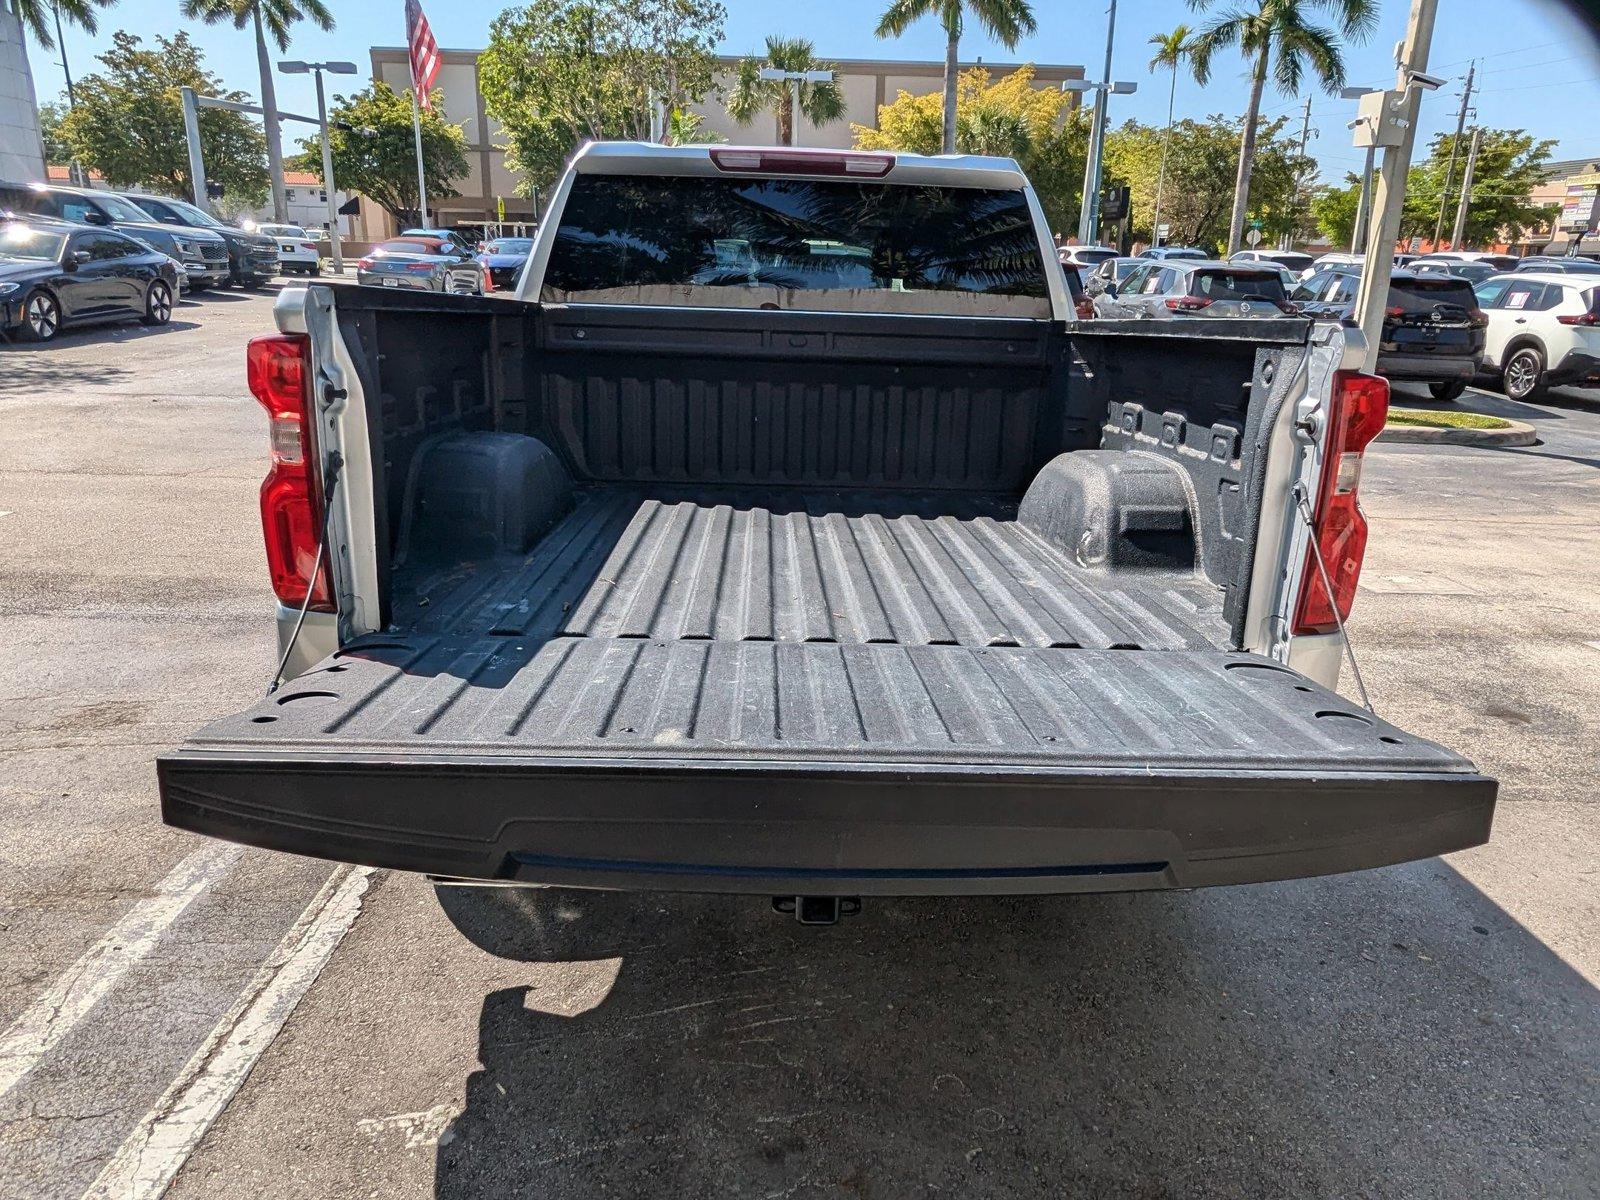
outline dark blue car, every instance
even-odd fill
[[[477,260],[484,268],[494,290],[514,290],[533,245],[532,237],[506,237],[492,240],[485,245],[477,256]]]
[[[178,288],[176,264],[167,255],[114,230],[55,221],[15,219],[0,222],[0,332],[27,341],[48,342],[67,326],[137,318],[147,325],[165,325],[169,322]]]

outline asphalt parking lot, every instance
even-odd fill
[[[1456,856],[1356,875],[1210,892],[992,901],[882,902],[834,929],[802,929],[752,900],[554,895],[469,897],[443,911],[425,881],[228,848],[164,828],[157,811],[152,758],[208,718],[241,708],[266,686],[273,637],[255,497],[265,460],[264,418],[244,388],[243,341],[270,328],[271,293],[224,293],[180,306],[170,326],[69,333],[51,348],[0,347],[0,805],[0,1197],[156,1196],[196,1197],[495,1196],[1600,1196],[1600,393],[1563,390],[1535,406],[1472,391],[1462,404],[1534,423],[1542,444],[1511,450],[1377,446],[1362,481],[1373,530],[1353,632],[1375,706],[1399,724],[1464,750],[1503,785],[1491,844]],[[308,905],[328,940],[303,957]]]

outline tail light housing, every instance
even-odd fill
[[[1592,311],[1580,314],[1572,315],[1558,315],[1556,319],[1562,324],[1572,326],[1600,326],[1600,315]]]
[[[1487,315],[1483,310],[1476,308],[1468,309],[1467,317],[1470,326],[1474,328],[1483,328],[1487,327],[1489,320]]]
[[[1332,633],[1349,615],[1357,589],[1368,533],[1367,521],[1359,505],[1358,492],[1364,450],[1382,429],[1388,412],[1389,384],[1384,378],[1359,372],[1343,371],[1335,373],[1327,442],[1313,516],[1313,535],[1332,586],[1332,595],[1324,584],[1314,553],[1308,548],[1292,628],[1295,634]]]
[[[300,243],[302,249],[309,252],[315,252],[317,248],[316,244],[309,242]]]
[[[359,259],[357,265],[359,269],[367,270],[372,268],[373,262],[371,258],[364,257]]]
[[[247,344],[247,375],[250,391],[267,412],[269,423],[270,467],[259,494],[267,562],[274,592],[281,603],[298,609],[310,597],[309,609],[324,612],[336,611],[325,560],[312,578],[322,531],[321,499],[312,436],[309,341],[305,334],[258,336]]]
[[[1197,311],[1210,306],[1213,302],[1210,298],[1195,296],[1183,296],[1165,300],[1165,305],[1169,310],[1178,311]]]
[[[418,272],[429,272],[433,270],[433,264],[426,262],[414,262],[406,264],[405,269],[409,271]]]

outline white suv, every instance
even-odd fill
[[[1479,304],[1489,319],[1482,368],[1501,376],[1503,392],[1515,401],[1535,398],[1549,386],[1600,384],[1600,276],[1521,271],[1488,279],[1475,288]]]

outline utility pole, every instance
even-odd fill
[[[1375,188],[1371,226],[1355,309],[1365,341],[1365,370],[1372,371],[1375,367],[1393,268],[1394,245],[1397,240],[1422,91],[1436,87],[1442,82],[1425,74],[1437,12],[1437,0],[1412,0],[1405,39],[1399,46],[1395,89],[1363,97],[1363,113],[1380,122],[1373,139],[1385,149]]]
[[[1356,217],[1353,228],[1350,252],[1354,254],[1359,253],[1366,244],[1371,207],[1371,199],[1373,184],[1375,145],[1367,145],[1365,152],[1365,160],[1361,183],[1361,188]]]
[[[1099,221],[1102,162],[1108,95],[1111,79],[1117,0],[1110,0],[1104,68],[1101,77],[1102,87],[1096,95],[1086,167],[1084,191],[1080,215],[1079,242],[1085,245],[1095,244],[1095,236]]]
[[[1474,86],[1475,72],[1475,61],[1470,64],[1458,114],[1458,121],[1449,159],[1433,240],[1433,250],[1439,250],[1446,209],[1458,154],[1470,105],[1470,100]]]
[[[1457,209],[1451,241],[1452,249],[1459,249],[1463,243],[1465,224],[1469,209],[1470,197],[1477,157],[1480,149],[1482,130],[1481,126],[1474,128],[1463,176],[1459,203]]]
[[[1303,165],[1306,157],[1310,132],[1310,120],[1312,99],[1309,93],[1305,102],[1300,149],[1301,166],[1296,175],[1294,193],[1290,207],[1291,226],[1281,239],[1280,250],[1291,250],[1299,209],[1300,198],[1304,183],[1305,169]]]

